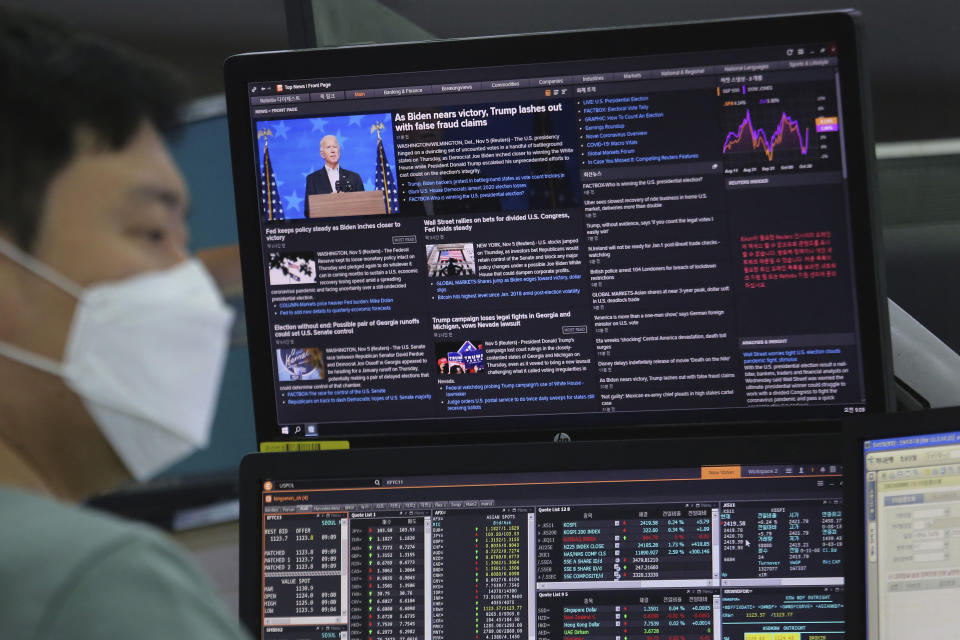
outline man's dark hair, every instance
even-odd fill
[[[23,248],[29,250],[34,242],[44,197],[51,179],[75,156],[78,131],[89,131],[104,149],[117,150],[125,146],[146,119],[163,132],[175,127],[184,92],[180,77],[160,64],[135,53],[85,35],[78,34],[45,19],[21,11],[0,8],[0,87],[4,97],[0,102],[0,128],[3,132],[3,150],[0,154],[0,193],[4,194],[0,208],[0,230],[5,231]]]

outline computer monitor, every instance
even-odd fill
[[[711,23],[243,55],[228,59],[225,71],[257,429],[260,443],[383,435],[513,432],[524,430],[778,419],[826,419],[886,409],[889,374],[884,345],[888,338],[868,199],[871,147],[854,14],[834,13]]]
[[[241,465],[240,616],[257,638],[316,640],[407,638],[423,640],[645,639],[706,640],[804,640],[858,636],[845,617],[843,513],[839,435],[721,438],[352,450],[340,452],[250,454]]]
[[[866,622],[866,640],[890,640],[909,637],[955,638],[960,621],[960,517],[960,413],[957,409],[915,412],[855,422],[853,440],[858,459],[850,462],[851,471],[859,472],[858,499],[863,506],[863,517],[848,538],[854,544],[851,557],[856,554],[858,575],[849,578],[865,580],[865,610],[861,613]]]

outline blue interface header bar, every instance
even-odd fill
[[[864,451],[881,451],[943,445],[960,444],[960,431],[923,434],[892,438],[864,441]]]

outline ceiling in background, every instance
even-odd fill
[[[32,11],[52,15],[81,30],[92,32],[165,59],[189,75],[196,96],[222,92],[222,62],[228,55],[246,51],[287,48],[285,0],[11,0],[0,0],[0,5],[29,7]],[[960,118],[955,117],[960,105],[960,4],[954,0],[872,0],[859,4],[868,25],[867,51],[873,89],[878,140],[893,140],[960,137]],[[595,0],[484,0],[380,0],[380,4],[439,37],[450,37],[650,23],[778,12],[840,8],[850,4],[841,0],[725,0]],[[349,11],[351,0],[314,0],[321,9],[337,6],[337,12]],[[357,20],[369,19],[369,13],[358,12]]]
[[[20,7],[55,18],[76,29],[103,37],[165,60],[187,76],[193,95],[200,97],[223,92],[222,66],[226,56],[249,51],[284,49],[288,46],[283,0],[0,0],[0,6]]]
[[[841,0],[666,0],[485,0],[482,4],[471,0],[379,0],[383,4],[434,34],[445,38],[498,33],[521,32],[644,24],[855,7],[863,14],[867,26],[866,50],[872,85],[877,139],[882,141],[949,137],[960,137],[960,70],[960,3],[955,0],[861,0],[857,2]]]

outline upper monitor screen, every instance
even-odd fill
[[[869,404],[858,305],[839,62],[844,54],[834,42],[800,42],[777,47],[364,76],[332,77],[281,77],[248,84],[250,122],[259,187],[259,231],[275,412],[277,437],[516,428],[520,426],[711,421],[780,418],[831,418],[865,410]]]
[[[375,477],[328,480],[294,480],[280,474],[260,481],[257,539],[261,562],[256,563],[260,603],[246,603],[241,611],[262,638],[309,640],[633,640],[810,640],[845,637],[841,470],[836,464],[801,462],[790,464],[696,466],[609,471],[581,471]]]
[[[943,638],[956,637],[960,622],[960,552],[957,548],[960,543],[960,432],[947,432],[866,441],[864,445],[866,518],[867,614],[869,640],[890,640],[913,637]]]

